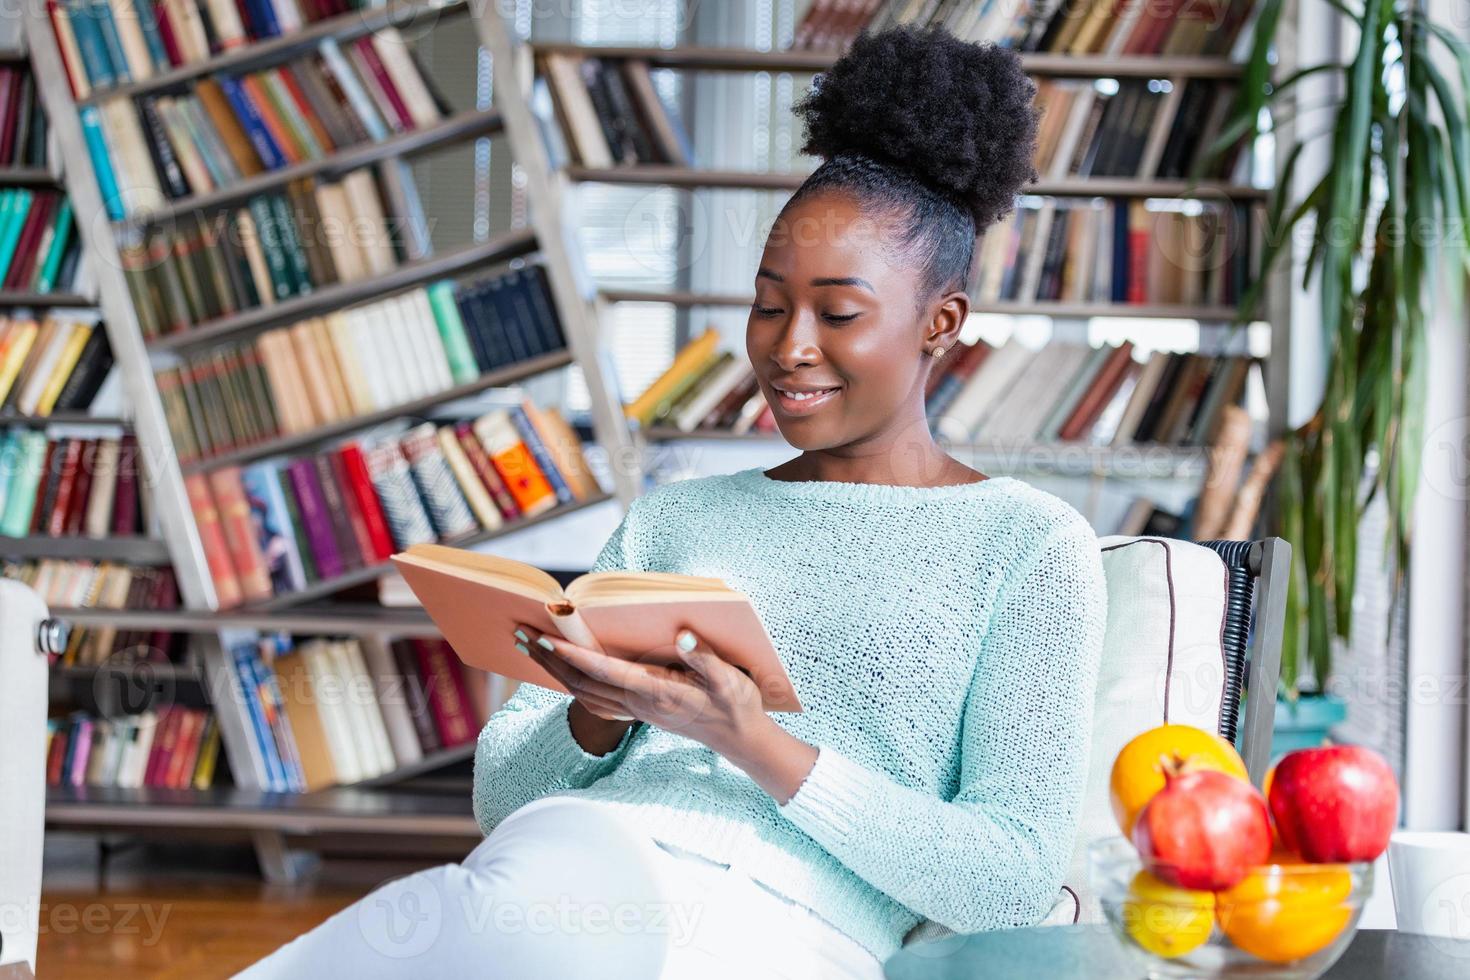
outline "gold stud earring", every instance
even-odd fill
[[[936,347],[931,350],[931,356],[936,360],[942,357],[946,353],[946,349],[942,347]]]

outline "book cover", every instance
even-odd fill
[[[494,467],[504,481],[522,514],[532,516],[554,508],[557,504],[557,496],[526,444],[520,437],[508,411],[496,410],[481,417],[473,423],[474,432]]]
[[[314,464],[311,459],[296,459],[286,464],[286,469],[309,544],[309,548],[319,580],[328,580],[340,576],[347,568],[340,551]]]
[[[409,465],[395,440],[385,439],[364,448],[364,456],[375,493],[381,504],[394,544],[401,549],[435,540],[435,533],[423,501],[415,487]]]
[[[438,444],[436,427],[430,422],[412,428],[400,438],[399,444],[408,463],[414,484],[423,500],[435,530],[441,538],[453,538],[470,534],[478,529],[478,525]]]
[[[263,560],[270,578],[272,592],[277,595],[306,588],[307,580],[290,520],[290,516],[273,463],[260,463],[241,469],[240,479]]]

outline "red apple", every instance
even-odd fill
[[[1311,863],[1332,863],[1374,860],[1385,850],[1397,821],[1399,792],[1395,776],[1385,760],[1377,752],[1358,746],[1337,745],[1293,751],[1279,761],[1269,789],[1269,803],[1282,843]]]
[[[1233,887],[1246,877],[1251,868],[1267,861],[1271,848],[1271,829],[1265,798],[1247,782],[1219,771],[1196,771],[1179,775],[1165,772],[1166,784],[1146,805],[1135,824],[1132,840],[1150,871],[1166,883],[1187,889],[1217,891]]]

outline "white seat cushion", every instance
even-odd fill
[[[1120,834],[1108,800],[1112,762],[1126,743],[1142,732],[1166,723],[1187,724],[1213,732],[1218,731],[1225,681],[1223,638],[1228,589],[1226,565],[1213,550],[1186,541],[1149,537],[1106,536],[1100,539],[1108,596],[1108,620],[1097,686],[1087,785],[1076,847],[1065,883],[1077,896],[1059,895],[1059,906],[1073,905],[1079,922],[1101,922],[1101,912],[1087,885],[1087,849],[1091,842]],[[1071,922],[1071,916],[1054,914],[1047,921]]]

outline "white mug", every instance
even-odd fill
[[[1399,831],[1392,835],[1389,850],[1389,869],[1397,923],[1400,931],[1422,935],[1459,940],[1470,940],[1470,833]]]

